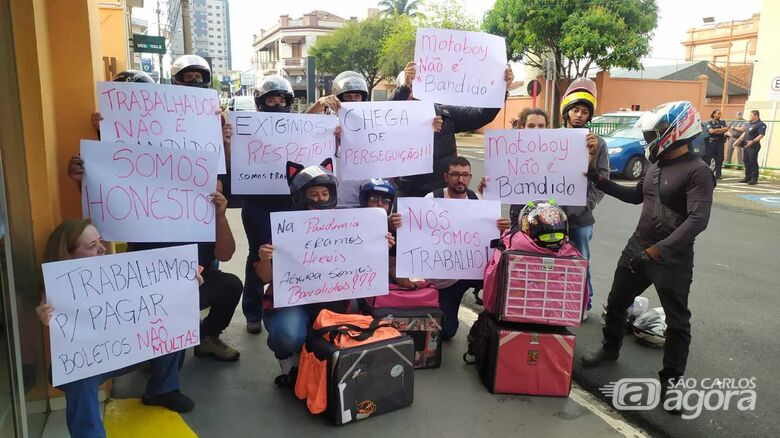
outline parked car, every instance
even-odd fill
[[[229,99],[227,107],[228,111],[257,111],[255,103],[253,96],[236,96]]]
[[[645,157],[644,147],[646,143],[641,130],[637,127],[635,122],[633,126],[621,128],[614,131],[608,136],[603,137],[607,145],[610,167],[610,172],[614,174],[620,174],[629,179],[636,180],[640,178],[644,172],[648,163]]]

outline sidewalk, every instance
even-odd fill
[[[236,363],[221,363],[211,359],[195,358],[189,351],[182,371],[181,384],[183,391],[197,402],[195,410],[182,416],[193,432],[202,437],[239,436],[315,436],[364,437],[368,436],[441,437],[519,436],[531,434],[540,437],[597,437],[644,436],[586,393],[575,387],[570,398],[562,398],[496,395],[489,393],[480,382],[475,368],[464,363],[461,356],[466,349],[466,334],[476,314],[468,308],[461,307],[461,324],[457,338],[444,345],[443,361],[441,369],[415,371],[415,401],[410,407],[342,427],[335,427],[325,417],[309,415],[304,403],[296,399],[291,391],[276,389],[272,382],[279,370],[277,362],[265,344],[267,334],[251,335],[244,331],[245,322],[239,305],[231,325],[224,335],[226,342],[240,350],[243,356]],[[222,264],[222,269],[243,276],[243,263],[247,249],[238,210],[229,210],[229,217],[238,247],[232,262]],[[146,378],[143,370],[115,380],[114,398],[137,398],[141,396]],[[128,429],[125,436],[134,436]]]

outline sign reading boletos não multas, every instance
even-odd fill
[[[198,268],[196,244],[168,248],[54,262],[42,264],[47,302],[55,308],[48,327],[50,332],[53,385],[57,386],[115,370],[199,344],[199,299],[196,275]]]
[[[484,148],[486,185],[485,198],[508,203],[522,204],[538,199],[554,199],[559,205],[582,206],[586,204],[587,180],[584,174],[587,170],[589,153],[586,142],[587,129],[522,129],[520,130],[489,130],[485,133]]]

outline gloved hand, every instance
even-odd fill
[[[589,166],[588,170],[585,174],[588,179],[593,182],[597,184],[603,179],[603,178],[595,168],[591,166]]]
[[[642,252],[634,256],[629,262],[629,269],[634,273],[638,272],[642,267],[643,265],[651,260],[650,256],[648,255],[646,251],[642,251]]]

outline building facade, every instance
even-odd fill
[[[205,58],[211,66],[214,73],[218,77],[226,76],[232,68],[229,5],[228,0],[190,0],[190,17],[192,41],[192,51],[196,54]],[[167,7],[167,19],[169,52],[173,60],[184,54],[183,30],[182,21],[182,0],[168,0]]]
[[[262,29],[259,34],[254,35],[252,64],[257,73],[258,78],[273,74],[281,75],[290,81],[298,99],[306,99],[307,71],[306,59],[309,55],[309,50],[316,42],[318,37],[329,34],[349,21],[357,21],[356,16],[347,20],[325,11],[315,10],[296,19],[292,19],[289,15],[282,15],[274,26],[268,29]],[[318,76],[316,84],[320,94],[329,88],[331,78]]]
[[[728,59],[729,63],[740,64],[749,64],[756,61],[758,33],[761,14],[755,12],[750,19],[730,22],[717,23],[687,30],[686,39],[681,43],[685,48],[685,61],[709,61],[719,67],[725,66]],[[731,37],[731,52],[728,50]]]

